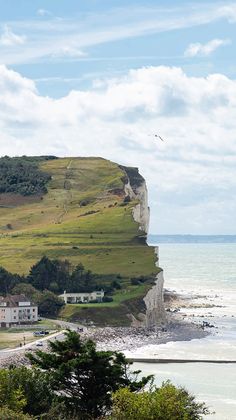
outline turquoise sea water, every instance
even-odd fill
[[[170,342],[166,344],[147,346],[135,351],[133,355],[145,357],[156,355],[163,357],[207,359],[219,359],[236,360],[236,243],[225,242],[221,243],[206,242],[200,243],[172,243],[159,243],[160,266],[164,269],[165,288],[175,290],[184,296],[193,298],[192,302],[201,308],[182,308],[181,312],[195,321],[207,320],[217,326],[212,330],[212,334],[204,339],[180,342]],[[196,395],[198,399],[204,400],[216,414],[209,417],[215,420],[236,420],[236,364],[189,364],[183,365],[173,364],[168,365],[144,364],[137,363],[137,367],[145,373],[155,373],[156,381],[159,385],[163,380],[170,379],[176,384],[185,386]]]

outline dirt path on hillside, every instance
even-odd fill
[[[71,184],[69,180],[72,174],[71,167],[72,161],[73,163],[72,158],[66,168],[64,183],[63,187],[66,192],[66,197],[63,204],[63,210],[57,217],[55,221],[55,224],[61,224],[63,220],[64,217],[68,212],[69,203],[72,201],[73,197],[73,195],[71,191]]]

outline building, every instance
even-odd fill
[[[63,301],[67,304],[85,303],[95,302],[96,301],[101,303],[103,300],[104,295],[104,291],[102,290],[100,291],[95,291],[88,293],[66,293],[66,291],[61,295],[59,296],[65,300]]]
[[[0,296],[0,327],[10,327],[16,325],[31,323],[38,321],[38,307],[33,303],[25,295],[21,294],[22,295],[8,295],[5,297]]]

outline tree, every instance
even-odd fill
[[[3,420],[28,420],[33,419],[31,416],[23,414],[24,413],[17,412],[13,410],[8,408],[9,407],[0,407],[0,419]]]
[[[113,394],[113,412],[109,420],[199,420],[203,418],[202,415],[210,414],[204,403],[200,403],[196,402],[195,397],[190,394],[182,387],[176,387],[168,381],[163,383],[159,389],[155,387],[151,390],[138,393],[134,393],[128,388],[120,389]]]
[[[18,283],[11,291],[12,294],[23,294],[29,298],[30,299],[34,300],[34,296],[37,292],[37,291],[31,284],[25,283]]]
[[[62,293],[67,286],[68,281],[70,274],[69,272],[70,268],[70,264],[68,260],[63,261],[57,260],[51,260],[47,257],[43,256],[38,262],[31,267],[30,272],[28,277],[28,281],[31,285],[37,289],[42,291],[47,289],[53,291]]]
[[[15,274],[13,274],[4,269],[5,268],[0,267],[0,294],[7,295],[5,294],[9,294],[12,288],[21,281],[21,277],[19,275]]]
[[[24,396],[24,394],[20,386],[16,387],[14,385],[12,382],[11,378],[11,374],[10,370],[1,369],[0,372],[0,407],[7,407],[15,411],[20,412],[22,411],[26,404],[26,400]]]
[[[24,405],[22,408],[23,412],[35,416],[40,415],[49,411],[54,400],[55,400],[55,396],[50,389],[49,380],[48,374],[39,370],[35,369],[31,369],[24,367],[13,367],[5,371],[7,373],[8,381],[11,385],[11,388],[16,391],[20,389],[22,394],[24,397]],[[12,408],[11,404],[9,408]]]
[[[28,275],[28,280],[31,285],[37,289],[42,291],[46,289],[49,289],[50,285],[51,282],[55,282],[56,280],[56,268],[54,262],[45,256],[43,256],[36,264],[31,267],[29,277]]]
[[[35,301],[38,305],[38,311],[41,316],[50,317],[56,317],[59,312],[64,305],[64,301],[62,299],[52,292],[47,290],[45,290],[41,293],[35,294],[34,297]]]
[[[96,287],[96,283],[95,279],[96,277],[90,270],[86,271],[83,265],[84,264],[79,263],[75,268],[72,273],[70,277],[69,283],[66,290],[70,292],[92,292]]]
[[[90,340],[82,341],[79,335],[76,332],[66,331],[66,340],[50,342],[50,354],[42,351],[37,351],[36,355],[30,354],[28,356],[32,364],[40,368],[49,372],[51,379],[51,387],[65,404],[69,413],[77,412],[78,419],[96,418],[104,414],[110,409],[112,402],[111,396],[113,392],[117,390],[121,387],[129,387],[133,392],[141,389],[151,380],[151,376],[141,378],[140,380],[136,379],[139,372],[130,373],[129,364],[122,353],[107,351],[97,351],[95,343]]]

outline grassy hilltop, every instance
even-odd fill
[[[50,258],[69,259],[74,266],[80,262],[88,269],[96,273],[104,275],[104,280],[119,277],[122,288],[115,293],[113,302],[104,304],[76,305],[67,305],[61,315],[68,319],[91,319],[98,323],[125,324],[129,322],[127,314],[131,312],[135,314],[139,311],[142,298],[151,284],[131,285],[130,278],[143,275],[152,277],[158,270],[155,265],[155,257],[153,248],[146,245],[142,239],[142,234],[137,223],[133,221],[132,210],[138,201],[124,202],[124,183],[127,178],[123,168],[112,162],[101,158],[62,158],[58,159],[39,159],[37,163],[39,172],[47,174],[46,192],[39,190],[32,194],[18,194],[15,188],[11,193],[6,187],[0,195],[0,265],[10,271],[21,274],[27,274],[31,265],[45,255]]]

